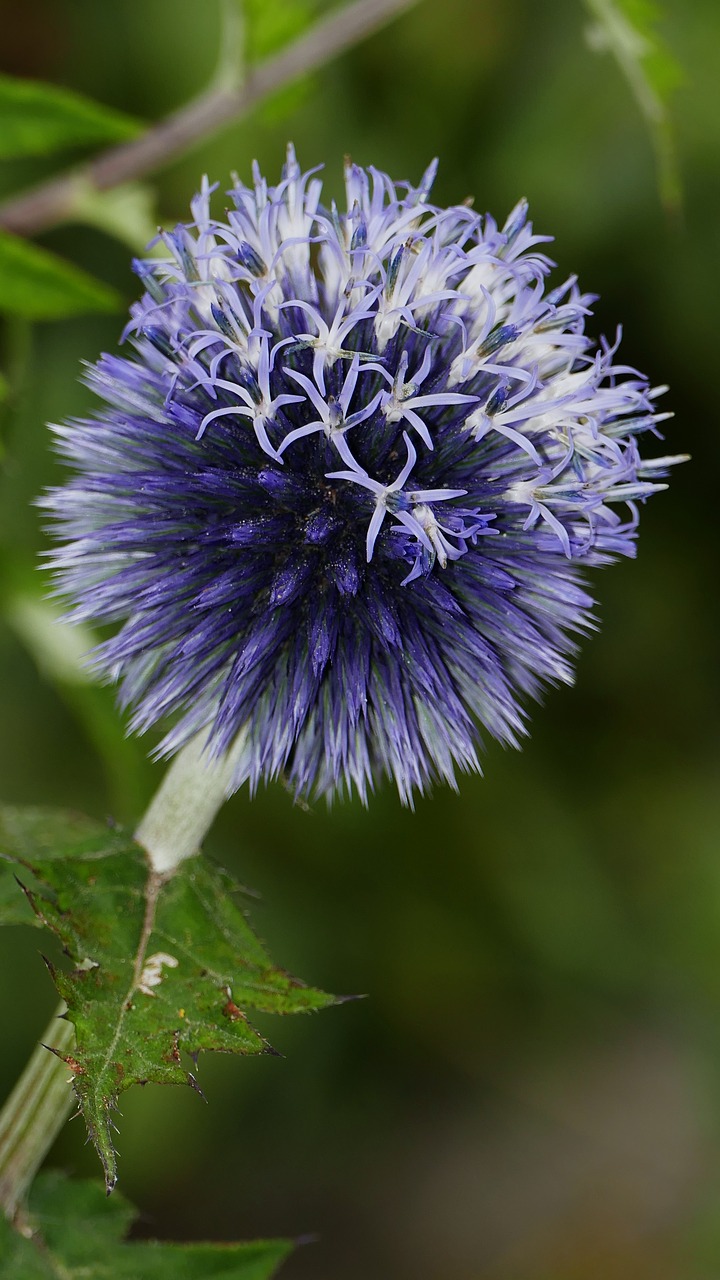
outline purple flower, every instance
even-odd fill
[[[192,205],[192,221],[160,236],[164,256],[136,264],[147,293],[132,309],[127,357],[104,356],[86,377],[108,406],[94,417],[55,428],[61,452],[76,473],[44,500],[64,541],[51,561],[73,618],[122,624],[93,654],[96,668],[119,685],[135,731],[168,721],[159,752],[170,755],[201,730],[217,756],[236,746],[236,784],[283,776],[297,794],[366,793],[377,777],[391,777],[405,802],[436,778],[453,783],[456,770],[477,769],[480,731],[515,745],[525,730],[525,704],[548,684],[571,681],[576,636],[591,625],[592,601],[583,588],[584,569],[633,552],[639,503],[655,490],[671,458],[642,461],[637,439],[662,420],[645,377],[615,361],[617,344],[595,346],[583,331],[591,300],[572,279],[546,293],[549,263],[520,203],[502,228],[463,205],[442,210],[429,202],[432,166],[417,189],[348,164],[346,211],[321,206],[319,178],[300,171],[291,148],[280,184],[271,189],[256,169],[252,188],[236,182],[224,221],[212,219],[207,181]]]

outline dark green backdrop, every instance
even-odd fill
[[[188,1092],[147,1088],[125,1096],[120,1144],[122,1188],[143,1210],[141,1233],[185,1238],[320,1234],[287,1267],[288,1280],[703,1280],[720,1275],[720,814],[717,714],[717,375],[720,101],[717,84],[720,11],[715,0],[663,0],[666,37],[686,71],[674,103],[686,211],[672,224],[660,209],[648,136],[616,67],[587,49],[581,0],[425,0],[424,4],[284,100],[230,129],[160,176],[159,212],[166,222],[181,218],[203,171],[220,180],[257,157],[270,177],[277,174],[290,135],[305,166],[325,161],[330,190],[339,191],[343,154],[416,180],[432,155],[442,158],[436,197],[446,203],[468,196],[501,219],[521,194],[529,197],[537,230],[554,233],[560,269],[598,293],[596,332],[624,323],[624,356],[659,382],[671,383],[669,449],[694,454],[643,516],[639,558],[595,577],[602,631],[583,646],[576,688],[554,693],[535,714],[532,738],[521,755],[490,748],[483,777],[464,781],[459,796],[441,790],[408,813],[386,789],[371,803],[302,812],[280,788],[233,798],[208,842],[208,850],[260,893],[253,920],[278,961],[331,991],[368,993],[368,1000],[271,1028],[282,1059],[203,1061],[200,1078],[211,1105]],[[213,64],[218,23],[211,0],[0,0],[0,70],[57,81],[151,119],[201,88]],[[45,679],[20,639],[18,622],[0,621],[0,790],[9,801],[59,803],[132,821],[160,778],[139,744],[121,749],[109,690],[64,692]],[[3,332],[7,359],[27,368],[20,410],[5,423],[0,522],[2,588],[6,600],[26,581],[43,540],[31,498],[56,476],[44,423],[87,406],[78,363],[114,347],[123,320],[105,317]],[[9,929],[0,939],[0,1090],[9,1088],[55,1003],[34,935]],[[128,250],[95,231],[66,228],[43,239],[134,297]],[[96,1173],[78,1121],[64,1133],[52,1158],[75,1172]],[[35,163],[4,167],[6,188],[47,171]],[[100,738],[119,749],[114,778],[97,750]]]

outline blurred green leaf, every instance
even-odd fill
[[[74,265],[39,247],[13,235],[0,231],[0,311],[36,320],[55,319],[92,312],[110,312],[120,308],[121,300],[116,291]]]
[[[61,610],[51,602],[25,592],[9,598],[4,610],[7,621],[32,655],[39,670],[53,684],[87,686],[93,679],[85,660],[99,640],[87,625],[71,624],[65,620]]]
[[[258,119],[266,125],[271,126],[291,117],[294,113],[299,111],[309,96],[309,92],[313,84],[314,77],[310,75],[304,75],[296,80],[291,84],[271,95],[257,110]]]
[[[246,41],[248,59],[252,62],[262,61],[295,39],[312,26],[316,19],[333,6],[316,0],[244,0],[247,32]],[[258,109],[258,118],[271,125],[291,116],[300,109],[314,80],[314,76],[306,75],[275,92]]]
[[[120,141],[136,136],[143,126],[131,117],[56,85],[0,75],[0,159],[46,154],[78,145]]]
[[[134,251],[143,251],[158,230],[158,220],[155,213],[156,193],[150,185],[139,182],[130,182],[105,191],[99,191],[90,185],[78,189],[72,205],[72,219],[96,227],[129,246]]]
[[[591,46],[597,51],[611,53],[626,78],[642,114],[651,131],[656,157],[661,198],[669,210],[676,210],[681,204],[681,186],[671,122],[667,107],[670,92],[681,82],[682,72],[675,58],[655,31],[660,12],[651,0],[584,0],[593,21],[588,33]]]
[[[39,1177],[30,1196],[30,1224],[34,1234],[29,1238],[19,1233],[0,1215],[0,1258],[3,1280],[116,1280],[256,1280],[270,1280],[293,1247],[288,1241],[261,1241],[244,1244],[201,1244],[179,1245],[152,1242],[122,1243],[136,1215],[132,1206],[118,1194],[108,1200],[101,1185],[90,1181],[71,1181],[56,1172]]]
[[[30,590],[25,583],[22,591],[9,595],[4,610],[5,620],[33,660],[42,678],[54,687],[82,726],[104,767],[111,811],[120,814],[137,812],[145,798],[142,780],[144,753],[135,740],[126,736],[110,690],[93,679],[86,660],[100,639],[88,626],[66,622],[61,609],[46,599],[38,598],[36,581]]]
[[[49,968],[77,1032],[77,1045],[70,1065],[80,1106],[105,1170],[109,1190],[117,1181],[111,1115],[120,1094],[136,1082],[197,1084],[181,1055],[188,1054],[194,1067],[201,1050],[246,1054],[273,1053],[266,1040],[249,1023],[246,1010],[281,1014],[316,1010],[334,1003],[334,997],[307,987],[272,964],[235,900],[241,889],[228,874],[198,856],[186,860],[169,881],[151,872],[144,852],[128,833],[78,819],[61,813],[11,810],[5,819],[5,855],[16,864],[21,881],[30,872],[39,888],[26,884],[27,897],[38,916],[61,940],[65,952],[78,967],[69,973]]]
[[[252,62],[264,59],[294,39],[311,26],[320,8],[329,9],[328,3],[320,6],[317,0],[243,0],[246,25],[246,44],[248,60]]]

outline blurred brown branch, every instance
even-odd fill
[[[270,94],[323,64],[388,22],[391,18],[414,5],[418,0],[356,0],[311,28],[290,45],[252,69],[243,83],[234,88],[217,84],[130,142],[108,149],[89,162],[76,167],[0,204],[0,228],[26,237],[37,234],[71,218],[76,198],[87,195],[88,190],[105,191],[161,168],[224,125],[243,116]]]

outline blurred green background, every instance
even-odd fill
[[[183,218],[203,170],[222,182],[232,168],[246,178],[253,156],[273,179],[290,135],[305,166],[325,161],[330,192],[339,193],[343,155],[416,181],[432,155],[442,158],[435,199],[454,203],[470,195],[501,219],[521,194],[529,197],[537,230],[554,233],[559,267],[599,294],[594,331],[610,333],[624,323],[624,357],[670,388],[669,451],[694,454],[643,515],[639,558],[595,577],[602,631],[584,645],[575,689],[555,692],[534,715],[533,735],[521,755],[490,747],[483,777],[464,780],[459,796],[441,790],[408,813],[386,788],[371,803],[302,812],[279,786],[227,804],[207,849],[261,894],[252,918],[276,959],[315,984],[370,997],[309,1019],[278,1021],[264,1028],[285,1057],[258,1060],[204,1059],[199,1076],[210,1106],[187,1090],[138,1089],[124,1097],[120,1143],[122,1190],[143,1209],[139,1234],[186,1239],[318,1234],[286,1267],[287,1280],[704,1280],[720,1275],[720,817],[716,590],[718,438],[715,401],[720,179],[719,8],[715,0],[663,0],[663,33],[686,72],[673,103],[686,208],[672,221],[659,206],[649,137],[617,67],[588,49],[580,0],[427,0],[288,96],[221,134],[160,174],[158,212],[164,223]],[[202,89],[212,69],[219,32],[215,5],[184,0],[0,0],[0,71],[56,81],[150,120]],[[162,770],[145,761],[146,742],[123,745],[110,691],[57,685],[26,650],[23,621],[5,609],[0,626],[0,790],[10,801],[60,804],[132,822],[156,786]],[[4,418],[0,513],[0,579],[5,605],[29,581],[43,539],[31,498],[57,475],[44,423],[87,408],[91,397],[77,382],[80,363],[115,347],[123,318],[110,316],[2,330],[3,360],[20,390]],[[7,929],[0,937],[0,1092],[9,1090],[55,1003],[34,932]],[[97,231],[68,226],[41,240],[134,297],[128,249]],[[64,1132],[51,1159],[82,1175],[99,1172],[78,1121]],[[50,162],[20,161],[1,167],[5,192],[53,170]]]

